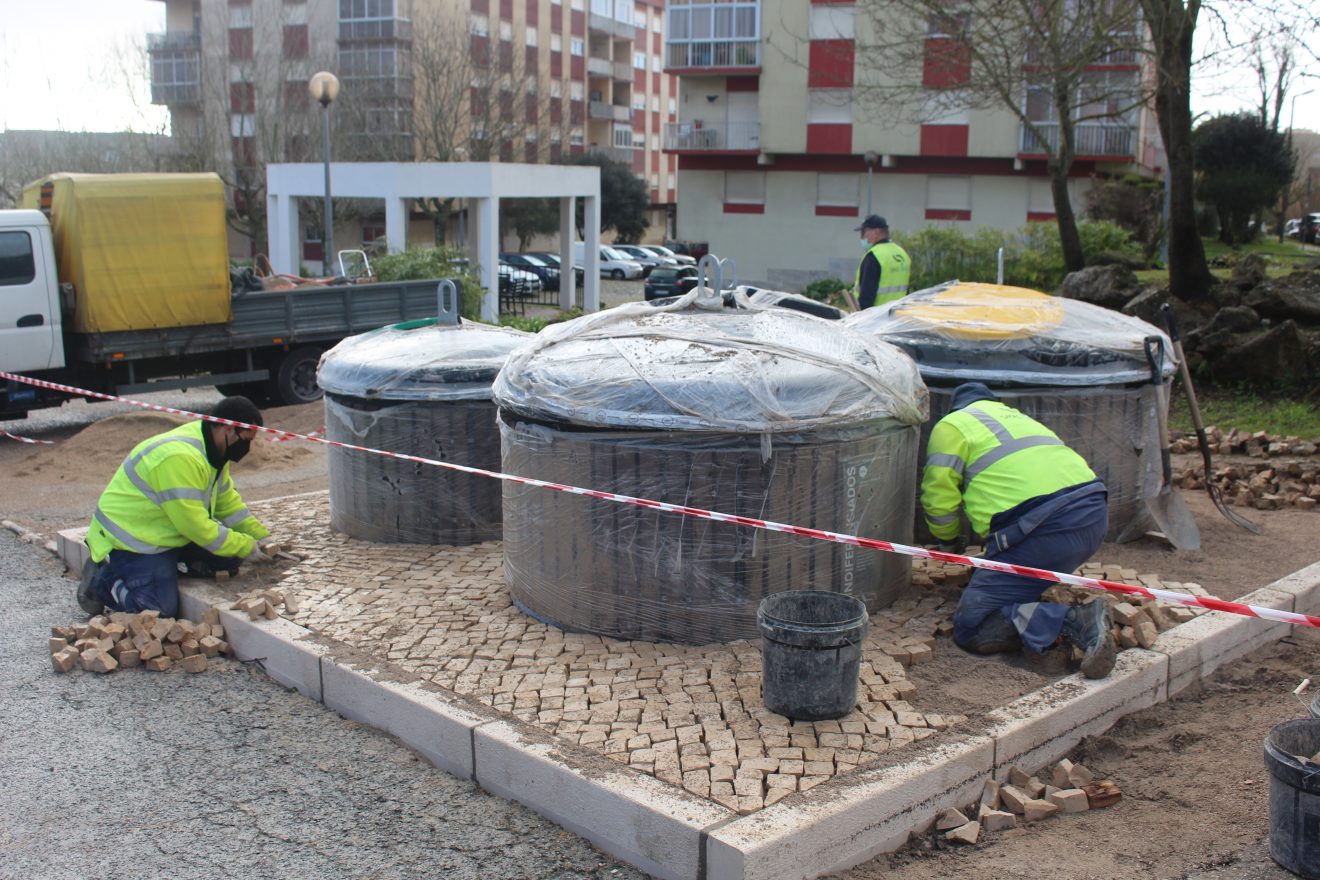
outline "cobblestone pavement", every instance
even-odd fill
[[[258,504],[253,506],[277,535],[293,536],[304,561],[287,570],[279,588],[298,597],[301,608],[294,622],[384,658],[443,687],[468,696],[572,742],[743,813],[756,811],[795,791],[805,790],[966,719],[942,709],[940,693],[918,693],[905,668],[930,660],[937,636],[952,629],[948,619],[967,571],[954,566],[917,566],[913,580],[922,590],[872,617],[864,648],[857,710],[840,721],[792,722],[765,709],[761,702],[760,645],[747,642],[694,646],[632,642],[562,631],[531,619],[512,605],[503,577],[500,542],[457,547],[367,543],[330,531],[327,495],[311,495],[298,505]],[[1135,578],[1136,571],[1096,572]]]

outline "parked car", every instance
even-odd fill
[[[647,277],[656,266],[667,265],[673,265],[670,261],[662,258],[639,246],[614,244],[611,248],[625,255],[629,258],[641,264],[643,268],[643,277]]]
[[[541,280],[534,274],[500,260],[498,264],[497,272],[501,296],[523,299],[533,298],[541,293],[543,288]]]
[[[526,254],[501,253],[498,259],[513,266],[533,274],[540,279],[543,289],[558,291],[560,284],[560,271],[558,266],[534,256]]]
[[[664,246],[678,254],[683,255],[691,256],[694,260],[698,260],[709,252],[709,245],[705,242],[697,242],[680,240],[664,241]]]
[[[655,299],[683,294],[697,286],[699,270],[694,266],[678,266],[676,267],[656,267],[644,284],[644,300],[649,301]]]
[[[562,275],[562,266],[560,257],[557,253],[547,252],[527,252],[525,256],[533,257],[559,269]],[[581,288],[585,271],[581,265],[574,265],[574,270],[577,286]]]
[[[668,248],[661,245],[639,245],[638,247],[662,257],[666,257],[678,265],[696,265],[696,259],[686,254],[679,254]]]
[[[1285,228],[1286,237],[1295,238],[1304,243],[1315,244],[1320,233],[1320,212],[1312,212],[1302,217],[1289,220]]]
[[[608,277],[616,280],[641,278],[643,274],[643,268],[641,264],[609,246],[601,246],[599,250],[599,270],[601,277]],[[585,242],[574,242],[575,262],[585,264]]]

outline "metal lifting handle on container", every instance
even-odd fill
[[[457,314],[460,310],[458,306],[458,296],[457,287],[451,279],[441,279],[437,285],[437,315],[444,315],[452,312]]]
[[[698,286],[707,287],[721,293],[725,288],[725,265],[729,267],[731,277],[728,287],[737,286],[737,275],[736,262],[731,258],[722,259],[709,253],[700,258],[698,265]]]

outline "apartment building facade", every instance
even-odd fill
[[[685,194],[677,216],[679,237],[708,242],[713,252],[736,259],[741,280],[795,290],[818,277],[852,278],[862,252],[855,228],[867,213],[868,187],[871,212],[883,215],[897,234],[936,224],[970,231],[983,226],[1010,229],[1056,217],[1041,144],[1008,108],[942,109],[918,118],[903,118],[860,96],[862,32],[875,21],[851,0],[732,0],[669,0],[665,68],[679,77],[679,118],[665,130],[665,149],[679,157],[679,186]],[[1069,172],[1073,205],[1078,207],[1093,175],[1134,171],[1152,175],[1164,162],[1153,114],[1137,106],[1113,119],[1077,125],[1077,158]],[[967,74],[948,62],[950,41],[932,18],[919,70],[892,73],[919,79],[933,91],[949,87],[947,77]],[[1047,93],[1023,94],[1025,109],[1046,138],[1058,135]],[[1143,67],[1135,56],[1113,58],[1096,76],[1138,79]]]
[[[663,126],[677,119],[676,78],[663,72],[663,0],[152,0],[166,3],[166,32],[148,36],[153,102],[169,107],[175,137],[200,143],[206,156],[258,174],[267,161],[320,161],[322,153],[320,109],[307,93],[308,78],[319,69],[336,73],[342,92],[332,107],[333,160],[559,162],[591,150],[626,163],[646,182],[650,197],[651,238],[670,232],[677,195],[677,156],[662,151]],[[375,242],[384,222],[368,214],[336,230],[337,249]],[[411,220],[409,241],[435,241],[434,220],[420,212]],[[304,259],[319,260],[321,249],[316,224],[309,224]]]

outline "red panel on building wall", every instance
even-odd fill
[[[488,14],[489,10],[489,0],[470,0],[470,9],[473,13],[482,14]]]
[[[850,154],[852,150],[852,125],[847,123],[840,124],[807,124],[807,153]]]
[[[651,52],[656,55],[662,55],[663,53],[662,35],[658,33],[652,33]]]
[[[634,89],[638,92],[645,92],[647,84],[647,74],[645,70],[641,69],[635,69],[634,74]]]
[[[569,148],[570,155],[582,155],[585,151],[585,146],[581,144],[571,144]]]
[[[551,31],[557,33],[562,32],[563,24],[563,9],[561,5],[556,4],[551,6],[550,11],[550,17]]]
[[[550,163],[559,163],[562,158],[562,144],[558,143],[552,143],[550,147]]]
[[[305,111],[310,107],[311,98],[306,85],[301,81],[286,81],[283,85],[283,112]]]
[[[512,22],[513,16],[513,0],[500,0],[499,9],[499,16],[501,20]]]
[[[645,151],[641,150],[634,150],[632,160],[632,168],[636,173],[641,174],[645,172]]]
[[[525,111],[524,115],[527,123],[534,123],[538,120],[539,112],[539,96],[534,94],[525,95]]]
[[[1057,214],[1053,212],[1027,211],[1027,222],[1053,222],[1057,220]]]
[[[854,42],[850,40],[814,40],[810,42],[809,53],[808,86],[816,88],[839,88],[850,87],[854,81]]]
[[[731,93],[734,92],[759,92],[759,76],[745,76],[743,77],[729,77],[726,81],[726,91]]]
[[[934,220],[970,221],[972,215],[970,210],[956,209],[933,209],[929,208],[925,210],[925,219]]]
[[[966,85],[970,80],[971,61],[969,47],[961,41],[946,37],[930,38],[925,41],[923,67],[923,86],[931,88],[950,88]]]
[[[651,76],[650,92],[654,94],[659,94],[661,87],[661,74],[657,73],[653,73]]]
[[[513,64],[513,45],[511,41],[505,40],[501,40],[499,46],[499,65],[501,70],[506,73],[512,72]]]
[[[475,118],[483,118],[486,114],[487,108],[486,95],[484,91],[477,87],[470,87],[470,109],[471,115]]]
[[[503,162],[513,162],[514,143],[510,140],[505,140],[501,142],[500,151],[500,160]]]
[[[570,76],[571,80],[581,82],[585,80],[585,58],[582,56],[570,56]]]
[[[538,157],[538,144],[534,142],[529,142],[524,145],[524,162],[531,164],[536,164]]]
[[[551,97],[549,101],[550,118],[551,122],[557,124],[562,122],[562,99]]]
[[[562,77],[563,67],[562,59],[563,57],[563,52],[550,51],[550,71],[552,76],[557,77]]]
[[[232,28],[228,30],[229,56],[231,60],[250,60],[253,55],[253,32],[251,28]]]
[[[660,112],[651,112],[651,131],[658,134],[661,130]]]
[[[585,11],[570,10],[570,32],[572,36],[585,36],[586,30],[586,24]]]
[[[922,124],[920,131],[920,154],[924,156],[968,156],[968,126],[964,124],[952,125],[932,125]]]
[[[470,53],[473,64],[479,67],[487,67],[490,63],[490,42],[488,36],[472,34],[470,38]]]
[[[569,102],[570,108],[570,120],[571,124],[578,125],[582,124],[584,120],[584,103],[579,100],[572,100]]]
[[[840,206],[827,206],[817,205],[815,208],[815,216],[822,216],[851,217],[856,217],[860,216],[860,209],[856,207]]]
[[[253,83],[247,82],[230,83],[230,97],[231,113],[253,113],[255,109],[255,87]]]
[[[538,47],[528,45],[525,49],[525,67],[528,73],[537,70],[539,66],[538,57]]]
[[[764,214],[765,207],[764,204],[728,203],[723,203],[723,212],[727,214]]]
[[[527,0],[525,14],[525,22],[528,27],[535,27],[539,22],[539,0]]]
[[[282,37],[283,47],[283,57],[289,59],[299,59],[308,57],[308,31],[306,23],[301,25],[284,25]]]

